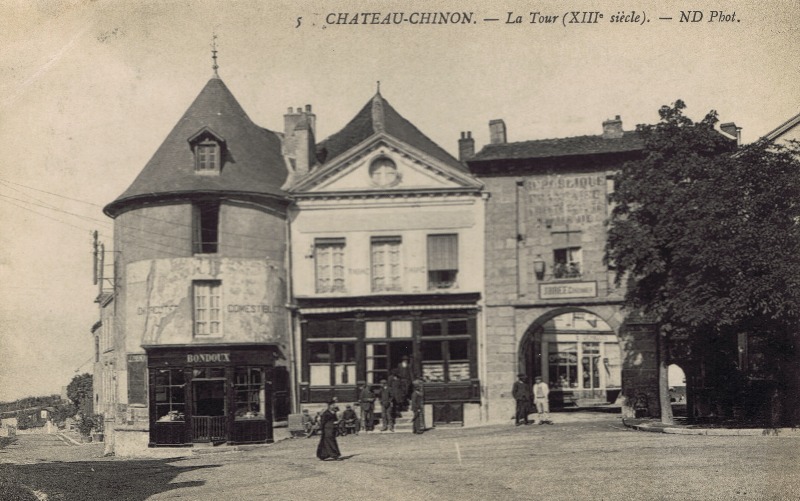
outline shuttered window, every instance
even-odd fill
[[[427,260],[429,289],[436,289],[451,288],[455,286],[458,272],[458,235],[454,234],[444,234],[440,235],[428,235],[427,244],[428,249]]]

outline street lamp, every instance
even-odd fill
[[[537,280],[541,281],[544,279],[546,266],[545,261],[541,260],[541,256],[536,256],[540,258],[533,262],[535,272]]]

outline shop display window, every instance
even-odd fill
[[[185,417],[185,381],[184,374],[182,369],[156,369],[154,372],[154,387],[156,414],[156,418],[158,422],[180,421],[184,421]]]
[[[356,377],[355,344],[351,342],[309,342],[308,346],[310,375],[310,386],[356,385]]]
[[[551,388],[559,388],[566,389],[578,387],[578,366],[577,343],[553,343],[549,345],[548,363],[549,369],[549,384]]]
[[[235,417],[237,420],[248,419],[264,419],[266,400],[264,371],[262,368],[246,367],[241,367],[235,369],[234,378],[235,404]]]

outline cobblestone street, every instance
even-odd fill
[[[305,500],[326,496],[351,500],[378,498],[392,500],[440,499],[445,500],[522,499],[793,499],[800,481],[800,453],[796,436],[686,436],[638,432],[625,428],[616,415],[575,415],[558,422],[554,426],[502,426],[438,429],[419,436],[407,433],[373,433],[339,438],[345,462],[321,462],[314,457],[317,439],[294,439],[242,451],[203,455],[171,460],[101,458],[101,445],[67,445],[54,437],[20,436],[17,444],[4,449],[0,457],[0,486],[23,485],[47,495],[50,500],[245,499]],[[2,499],[27,499],[7,495]]]

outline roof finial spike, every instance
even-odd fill
[[[377,94],[380,94],[380,82],[378,79],[377,84]]]
[[[217,36],[214,30],[212,33],[212,45],[211,43],[212,51],[212,57],[213,63],[212,68],[214,72],[214,77],[219,78],[218,71],[219,67],[217,63],[217,46],[216,42]]]

